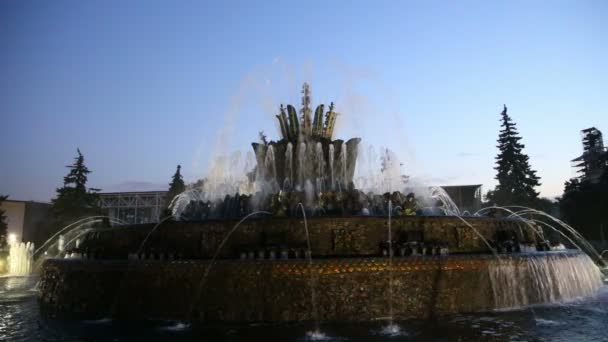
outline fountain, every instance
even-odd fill
[[[34,244],[29,242],[12,242],[9,247],[8,268],[8,274],[11,276],[22,276],[29,275],[32,270],[34,250]]]
[[[543,216],[526,208],[513,209],[509,217],[481,216],[485,211],[465,216],[441,188],[427,188],[428,198],[440,203],[440,207],[418,209],[412,202],[413,195],[403,196],[405,178],[400,173],[400,166],[390,151],[384,150],[381,156],[382,176],[354,180],[361,139],[334,139],[334,128],[338,115],[334,105],[310,108],[310,89],[306,87],[300,118],[294,107],[281,105],[277,117],[282,138],[269,142],[262,133],[260,141],[252,144],[255,166],[243,176],[234,174],[235,160],[215,163],[203,188],[190,189],[172,200],[174,217],[155,225],[117,226],[113,228],[84,230],[63,239],[61,255],[88,257],[50,258],[42,264],[39,298],[42,310],[49,315],[102,317],[110,313],[113,318],[191,320],[210,322],[315,321],[314,336],[321,335],[318,328],[322,321],[370,321],[389,318],[383,334],[400,335],[399,319],[424,318],[458,313],[493,310],[570,300],[578,297],[594,295],[602,284],[602,276],[591,257],[580,250],[564,248],[559,242],[571,247],[587,247],[562,221],[538,220]],[[545,224],[562,233],[556,241],[548,241],[543,231]],[[221,174],[228,174],[229,181],[221,181]],[[272,215],[255,215],[266,211]],[[370,150],[369,161],[375,158]]]

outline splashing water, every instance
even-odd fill
[[[389,259],[388,274],[388,292],[389,314],[389,323],[387,326],[383,327],[380,333],[383,335],[390,336],[392,337],[401,335],[401,329],[398,325],[394,323],[393,294],[393,255],[392,230],[392,213],[393,209],[391,200],[389,200],[388,205],[388,255]]]
[[[315,321],[315,328],[314,333],[319,335],[326,336],[320,330],[320,322],[316,299],[316,279],[312,270],[313,265],[311,245],[309,232],[307,224],[306,214],[304,206],[302,203],[298,203],[298,207],[301,209],[303,217],[304,223],[305,232],[307,241],[307,256],[309,267],[311,271],[309,280],[311,295],[311,305],[313,313],[313,317]]]
[[[113,320],[110,318],[105,317],[105,318],[96,319],[90,320],[84,320],[83,322],[87,324],[96,325],[103,325],[111,323]]]
[[[519,258],[519,257],[496,260],[489,265],[489,273],[496,309],[502,309],[519,308],[530,304],[560,302],[594,295],[602,286],[601,271],[586,254],[578,252],[556,254],[546,253]]]
[[[99,222],[104,219],[108,219],[111,223],[126,224],[125,222],[119,219],[114,218],[107,216],[91,216],[76,221],[63,227],[52,236],[43,243],[39,248],[35,250],[34,255],[37,257],[43,252],[47,250],[53,246],[50,245],[56,244],[59,236],[63,235],[67,235],[71,232],[76,231],[90,224]]]
[[[30,274],[32,267],[34,251],[34,244],[29,242],[26,243],[22,242],[15,242],[10,245],[8,263],[8,271],[9,275],[14,276],[22,276]]]
[[[334,146],[333,144],[329,144],[329,155],[328,159],[329,163],[330,179],[330,186],[331,190],[335,190],[334,168],[334,157],[335,153]]]
[[[181,322],[174,322],[173,324],[165,327],[161,328],[161,330],[168,331],[177,332],[184,331],[190,328],[190,326],[192,325]]]
[[[248,152],[243,155],[240,151],[236,151],[229,156],[221,156],[214,159],[211,163],[210,169],[202,185],[191,186],[185,191],[178,195],[170,201],[170,206],[173,216],[179,220],[182,214],[191,201],[212,201],[223,200],[226,195],[243,194],[251,194],[258,190],[267,186],[266,181],[252,182],[248,175],[254,168],[256,164],[256,158],[252,152]],[[265,159],[261,159],[257,164],[262,166],[258,168],[258,172],[263,172],[265,163]],[[272,171],[276,176],[276,169]]]
[[[304,184],[305,201],[307,206],[310,207],[313,205],[316,194],[315,193],[315,188],[310,180],[311,179],[307,179]]]
[[[339,153],[340,167],[340,183],[343,188],[347,188],[348,184],[346,184],[348,178],[347,177],[347,147],[345,143],[344,142],[341,146],[340,155]]]
[[[280,185],[278,181],[278,177],[276,163],[274,147],[273,145],[269,145],[267,149],[265,158],[264,163],[260,168],[264,168],[264,177],[256,180],[254,184],[258,185],[262,185],[262,188],[267,188],[269,192],[274,193],[278,192],[280,189]]]
[[[51,237],[45,241],[40,248],[36,249],[33,254],[34,260],[35,260],[32,269],[33,271],[39,270],[45,260],[51,258],[59,258],[64,256],[65,251],[69,248],[84,235],[92,231],[99,230],[99,228],[93,228],[91,225],[107,220],[110,224],[125,224],[124,221],[106,216],[92,216],[77,221],[64,227]]]
[[[544,236],[542,235],[542,231],[543,230],[538,227],[533,226],[530,222],[534,220],[528,220],[521,216],[516,214],[517,213],[509,209],[509,206],[504,207],[496,206],[490,206],[481,209],[476,212],[474,216],[478,216],[478,213],[482,212],[486,210],[490,210],[493,209],[505,211],[510,214],[512,214],[508,217],[514,217],[522,222],[535,232],[536,235],[542,240],[544,240]],[[523,231],[520,226],[520,228],[519,228],[521,236],[524,236]]]
[[[477,229],[471,224],[460,216],[455,216],[459,219],[468,227],[473,230],[474,233],[482,240],[497,259],[500,259],[500,257],[497,253],[497,252],[491,245]]]
[[[461,216],[459,208],[457,206],[443,188],[439,187],[431,187],[430,190],[431,194],[430,195],[431,197],[440,201],[445,209],[448,215]]]
[[[193,201],[204,201],[209,197],[204,192],[202,188],[196,188],[194,189],[187,190],[179,194],[173,198],[169,205],[172,211],[172,216],[179,220],[182,218],[182,214],[186,209],[189,204]]]
[[[568,236],[558,229],[551,225],[543,221],[532,219],[532,221],[536,223],[544,226],[556,232],[569,241],[573,246],[582,251],[581,247]]]
[[[360,148],[358,155],[355,183],[356,188],[366,193],[370,193],[380,194],[389,191],[399,191],[404,192],[409,179],[401,173],[401,166],[404,165],[400,162],[396,153],[387,148],[381,148],[380,153],[376,152],[373,146],[369,145],[368,148]]]
[[[401,328],[400,326],[392,323],[390,323],[382,328],[380,331],[380,334],[385,336],[392,337],[403,336],[407,335]]]
[[[266,177],[276,182],[277,173],[276,166],[274,150],[274,146],[270,145],[269,144],[266,154],[264,165],[264,167],[266,171],[265,173]]]
[[[389,326],[394,326],[393,319],[394,321],[393,312],[393,255],[392,232],[391,222],[392,216],[392,202],[393,201],[389,200],[388,205],[388,237],[389,249],[388,253],[389,259],[388,282],[389,282],[388,286],[389,290]]]
[[[323,149],[321,142],[317,142],[315,152],[315,156],[317,167],[317,178],[324,178],[325,176],[324,154]]]
[[[300,190],[304,186],[304,182],[306,178],[305,172],[306,158],[307,145],[303,142],[302,141],[299,145],[299,149],[297,150],[298,174],[298,181],[297,183]]]
[[[594,247],[579,233],[575,229],[564,222],[542,211],[523,206],[513,206],[497,207],[493,206],[483,208],[477,211],[474,215],[479,215],[484,212],[491,209],[496,209],[503,210],[509,213],[509,218],[515,218],[523,220],[524,222],[528,221],[532,221],[551,229],[559,234],[567,240],[574,246],[580,250],[589,254],[597,259],[598,263],[606,265],[606,263]],[[532,218],[527,220],[523,217],[527,215],[530,216],[537,215],[546,218],[572,235],[572,238],[568,236],[562,231],[553,225],[543,221]],[[513,211],[507,208],[521,209],[518,211]],[[541,229],[537,234],[543,239],[545,239],[538,233],[542,233]],[[575,239],[578,243],[574,243]],[[586,247],[584,249],[580,247]]]
[[[534,214],[542,216],[548,219],[557,224],[575,237],[579,242],[582,245],[592,254],[597,257],[599,262],[604,263],[604,262],[595,248],[575,229],[564,222],[544,212],[534,209],[528,208],[511,215],[510,217],[515,216],[520,217],[526,214]]]
[[[330,339],[330,337],[317,329],[317,330],[312,331],[308,331],[306,334],[306,338],[304,338],[308,341],[325,341]]]
[[[293,186],[294,182],[293,167],[293,146],[291,142],[290,141],[287,145],[285,155],[285,172],[286,178],[289,182],[289,187]],[[289,189],[286,189],[284,186],[284,191]]]

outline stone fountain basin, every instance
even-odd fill
[[[388,258],[374,257],[316,259],[311,266],[304,260],[217,260],[204,280],[201,278],[210,264],[210,260],[187,260],[169,261],[54,259],[46,260],[42,267],[39,297],[42,311],[52,316],[101,317],[114,317],[128,319],[142,319],[201,320],[209,322],[244,322],[307,321],[313,319],[311,300],[311,279],[315,287],[319,317],[323,321],[366,321],[384,319],[388,317],[389,299],[393,302],[395,318],[425,318],[456,313],[493,310],[509,304],[501,294],[513,292],[514,287],[526,287],[525,304],[544,303],[549,297],[541,292],[542,285],[549,283],[554,287],[551,297],[560,301],[572,296],[592,295],[601,285],[601,279],[595,280],[593,270],[581,275],[573,271],[568,280],[577,286],[559,285],[552,269],[562,269],[595,267],[592,261],[583,253],[571,250],[560,251],[502,255],[500,262],[492,255],[462,255],[407,257],[395,257],[391,262]],[[388,282],[392,277],[393,295],[390,297]],[[201,297],[196,299],[197,289],[202,286]],[[546,271],[535,269],[546,264]],[[501,281],[501,276],[515,281]]]

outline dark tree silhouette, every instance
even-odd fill
[[[168,192],[166,196],[166,205],[168,209],[173,198],[186,190],[186,187],[181,174],[181,166],[177,165],[176,171],[172,178]]]
[[[496,158],[496,168],[497,174],[495,178],[499,181],[495,189],[487,193],[487,199],[492,203],[503,206],[510,205],[537,206],[538,202],[538,193],[534,188],[540,185],[538,176],[536,176],[536,171],[532,170],[529,163],[529,157],[523,151],[525,145],[520,142],[521,138],[517,132],[516,125],[509,116],[505,105],[501,115],[501,125],[502,129],[497,140],[498,144],[499,153]]]
[[[2,248],[6,247],[7,241],[7,232],[8,226],[6,221],[7,217],[5,215],[5,211],[1,209],[0,210],[0,248]],[[4,196],[0,195],[0,206],[8,197],[9,196]]]
[[[560,210],[562,218],[568,223],[574,227],[588,239],[597,240],[608,239],[608,215],[605,214],[608,207],[608,164],[605,164],[599,181],[592,179],[573,178],[566,182],[563,196],[560,200]]]
[[[100,213],[100,209],[98,205],[98,197],[97,193],[100,189],[87,188],[86,184],[88,179],[88,176],[91,172],[84,163],[84,157],[78,148],[76,157],[73,164],[65,167],[70,169],[69,173],[64,178],[64,185],[56,190],[57,196],[52,202],[52,206],[50,210],[52,217],[57,221],[61,223],[74,220],[81,217],[92,215]]]
[[[576,163],[575,167],[577,167],[580,174],[580,180],[586,180],[600,178],[602,173],[608,162],[608,152],[605,150],[601,131],[600,131],[594,127],[580,131],[583,135],[582,143],[583,145],[583,154],[572,161]]]

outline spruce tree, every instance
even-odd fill
[[[69,173],[64,177],[64,185],[56,190],[57,196],[52,202],[52,206],[50,210],[53,218],[60,222],[70,221],[82,217],[97,214],[101,211],[98,206],[98,197],[96,193],[100,189],[86,188],[88,176],[91,172],[84,163],[84,157],[78,148],[77,155],[73,164],[65,167],[70,169]]]
[[[583,144],[583,152],[582,156],[573,160],[579,163],[575,167],[579,168],[578,172],[581,173],[580,180],[588,180],[599,181],[604,170],[608,165],[608,152],[605,150],[601,131],[594,127],[586,129],[582,130],[583,138],[582,142]]]
[[[173,198],[186,190],[186,187],[181,174],[181,166],[177,164],[177,168],[175,174],[173,175],[171,183],[168,185],[170,186],[166,197],[166,203],[167,209],[173,199]]]
[[[6,221],[7,217],[5,215],[5,211],[1,209],[0,210],[0,249],[4,248],[6,246],[7,242],[7,233],[8,225]],[[0,205],[9,197],[7,196],[1,196],[0,194]]]
[[[588,168],[582,169],[582,176],[573,178],[566,182],[563,195],[559,201],[561,218],[569,224],[576,228],[585,238],[593,240],[599,240],[606,239],[608,232],[608,217],[605,213],[608,206],[608,151],[603,151],[599,150],[601,160],[603,160],[603,165],[601,163],[597,167],[601,173],[599,178],[588,177]],[[583,142],[584,152],[588,152],[588,146],[586,136]]]
[[[501,115],[501,125],[502,129],[499,134],[498,145],[499,153],[496,158],[496,168],[497,174],[495,178],[498,180],[498,184],[494,190],[489,192],[487,196],[488,200],[497,205],[512,205],[535,206],[538,201],[538,193],[534,188],[540,185],[538,176],[536,176],[536,171],[532,170],[529,164],[529,157],[521,151],[526,147],[520,142],[521,138],[517,132],[516,125],[509,116],[505,105]]]

